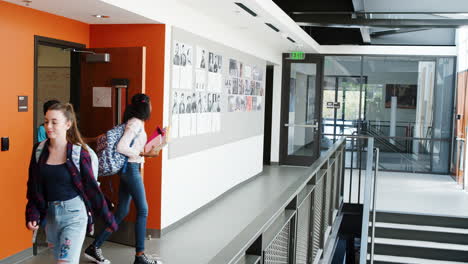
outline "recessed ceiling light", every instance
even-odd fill
[[[99,18],[110,18],[110,16],[103,15],[97,14],[93,15],[94,17]]]
[[[26,6],[29,6],[32,2],[32,0],[22,0],[23,4],[24,2]]]

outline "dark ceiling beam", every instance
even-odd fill
[[[330,27],[357,28],[365,26],[370,27],[397,28],[456,28],[468,25],[468,19],[379,19],[353,18],[338,16],[332,16],[334,17],[326,16],[300,15],[296,15],[292,18],[298,25],[303,26]]]
[[[398,34],[407,33],[421,31],[430,30],[430,28],[411,29],[407,29],[401,29],[389,30],[381,31],[370,33],[370,36],[376,38],[389,35],[393,35]]]
[[[291,15],[384,15],[388,14],[391,15],[395,14],[408,15],[436,15],[443,14],[441,15],[448,14],[460,14],[458,15],[468,14],[468,11],[462,12],[377,12],[355,11],[290,11],[292,12],[287,12]]]

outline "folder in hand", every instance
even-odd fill
[[[155,147],[157,151],[163,148],[167,143],[168,129],[166,128],[162,129],[158,127],[156,129],[148,139],[144,149],[146,153],[147,152],[151,151]]]

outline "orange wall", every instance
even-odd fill
[[[165,35],[165,25],[143,24],[136,24],[132,25],[90,25],[90,48],[111,47],[129,47],[146,46],[146,92],[152,100],[152,116],[150,120],[146,122],[146,130],[147,134],[151,134],[157,125],[161,126],[163,119],[163,102]],[[144,174],[144,179],[149,209],[147,228],[154,229],[161,229],[161,157],[146,160]]]
[[[0,48],[2,57],[0,61],[1,90],[0,103],[0,137],[10,137],[10,151],[0,153],[0,260],[25,249],[31,247],[31,233],[25,227],[25,215],[27,171],[33,143],[33,104],[34,52],[34,35],[39,35],[89,45],[89,25],[83,23],[16,5],[0,1]],[[20,113],[17,110],[17,95],[29,95],[29,111]]]

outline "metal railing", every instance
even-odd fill
[[[337,231],[336,222],[337,217],[343,203],[343,187],[345,152],[345,137],[334,143],[332,148],[322,155],[310,166],[305,175],[300,177],[297,181],[282,194],[278,201],[272,201],[273,205],[265,210],[256,220],[251,223],[227,246],[213,259],[208,263],[261,263],[266,264],[275,263],[314,264],[319,262],[322,258],[326,247],[331,240],[330,235],[333,230]]]

